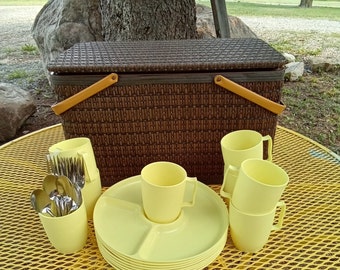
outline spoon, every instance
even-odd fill
[[[63,175],[57,176],[59,175],[47,175],[43,181],[43,189],[49,198],[50,200],[52,212],[55,213],[55,216],[63,216],[68,214],[78,209],[82,202],[81,191],[77,184],[73,184],[71,180],[67,177]]]
[[[48,175],[44,178],[43,183],[43,189],[47,195],[48,195],[51,202],[51,209],[53,209],[56,216],[61,216],[63,211],[63,206],[61,200],[61,196],[59,196],[59,193],[57,189],[57,181],[58,177],[54,175]]]
[[[57,189],[57,181],[58,177],[54,175],[48,175],[44,178],[43,183],[43,189],[46,193],[50,195],[53,192]]]
[[[32,191],[31,195],[30,200],[31,198],[31,204],[34,210],[38,213],[47,214],[51,216],[55,216],[55,212],[50,208],[51,202],[50,198],[49,198],[44,190],[39,189]]]
[[[82,198],[80,189],[77,184],[73,184],[73,183],[68,177],[64,176],[59,176],[57,179],[57,189],[60,195],[61,194],[63,196],[68,196],[79,206],[80,206],[82,202]]]

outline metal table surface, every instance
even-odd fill
[[[286,170],[290,177],[290,182],[284,193],[283,198],[287,205],[287,211],[283,229],[272,233],[267,244],[259,253],[249,254],[238,251],[234,246],[229,235],[227,243],[222,254],[206,269],[340,269],[340,158],[334,153],[313,141],[297,133],[279,126],[275,138],[273,161]],[[98,249],[93,228],[93,222],[89,221],[90,231],[88,240],[84,249],[77,253],[70,255],[64,255],[57,252],[50,244],[44,232],[38,216],[30,206],[30,194],[32,190],[41,187],[42,180],[46,173],[45,157],[49,146],[64,139],[62,125],[56,125],[24,136],[1,146],[0,153],[0,269],[110,269],[111,267],[103,258]],[[212,185],[211,188],[218,192],[220,185]]]

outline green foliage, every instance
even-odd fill
[[[322,50],[321,48],[305,48],[301,46],[297,46],[295,42],[295,40],[289,39],[282,39],[274,41],[269,44],[278,51],[281,52],[288,52],[294,55],[299,58],[302,58],[306,56],[317,56],[321,54]]]
[[[328,147],[335,152],[340,154],[340,91],[339,70],[332,72],[323,72],[310,74],[306,74],[301,81],[285,84],[282,90],[283,101],[289,108],[279,118],[280,125],[283,125],[309,137]]]
[[[19,79],[26,78],[28,77],[28,73],[24,70],[16,70],[12,72],[7,75],[7,78],[10,80]]]
[[[35,54],[39,51],[38,50],[36,46],[31,44],[26,44],[22,46],[21,49],[24,53],[28,53]]]
[[[3,0],[0,2],[0,6],[29,6],[36,5],[38,6],[46,4],[49,1],[47,0]]]
[[[10,54],[16,52],[16,49],[11,47],[6,47],[3,49],[6,54]]]
[[[340,20],[340,8],[322,7],[305,8],[301,8],[296,5],[269,5],[265,4],[243,3],[230,3],[228,6],[228,11],[230,15],[241,16],[261,16],[284,17],[311,18],[316,19],[325,19]]]
[[[332,6],[328,7],[322,6],[314,6],[311,8],[302,8],[298,7],[300,1],[293,0],[294,2],[287,0],[283,3],[277,3],[277,1],[270,1],[271,4],[267,4],[269,1],[263,0],[257,0],[256,3],[252,3],[256,0],[249,0],[247,1],[227,2],[227,10],[229,15],[238,16],[256,16],[260,17],[264,16],[279,17],[292,17],[301,18],[324,19],[329,19],[333,20],[340,21],[340,1],[336,2],[336,7]],[[204,0],[202,1],[196,1],[197,3],[210,6],[210,0]],[[324,5],[328,5],[326,1]],[[313,5],[315,4],[313,1]]]
[[[274,42],[273,41],[270,45],[278,51],[283,52],[293,52],[296,46],[294,44],[290,39],[283,39],[285,40],[281,40]]]

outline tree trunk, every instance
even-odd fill
[[[301,0],[300,3],[299,7],[307,8],[311,8],[312,6],[313,0]]]
[[[105,40],[154,40],[177,39],[191,39],[197,37],[196,26],[196,19],[195,0],[149,0],[145,1],[139,0],[101,0],[102,12],[102,19],[103,35]]]

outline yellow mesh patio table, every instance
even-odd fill
[[[290,182],[282,198],[288,206],[283,229],[272,233],[268,242],[260,252],[253,254],[249,254],[238,251],[234,246],[229,235],[225,248],[220,255],[207,269],[340,269],[340,157],[321,145],[297,133],[279,126],[276,133],[273,161],[286,170],[290,177]],[[27,135],[0,146],[0,269],[111,269],[110,265],[104,260],[98,249],[92,222],[89,222],[90,234],[85,248],[79,252],[71,255],[62,255],[53,248],[46,237],[38,216],[30,206],[30,193],[35,189],[41,187],[42,180],[46,173],[45,157],[49,146],[64,139],[62,126],[59,124]],[[211,185],[211,188],[218,192],[220,185]]]

